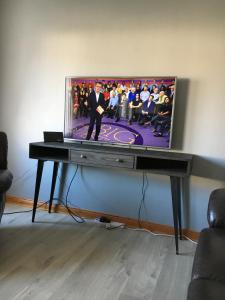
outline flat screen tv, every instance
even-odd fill
[[[78,141],[86,141],[100,143],[116,144],[129,146],[171,148],[171,144],[173,124],[176,87],[176,77],[156,77],[150,76],[148,77],[66,77],[65,88],[65,111],[64,134],[65,140]]]

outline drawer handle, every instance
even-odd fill
[[[87,157],[85,155],[81,154],[80,157],[81,158],[86,159]]]
[[[117,160],[116,158],[116,162],[122,163],[123,161],[123,160],[118,158]]]

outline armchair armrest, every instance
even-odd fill
[[[0,169],[7,169],[7,156],[8,146],[7,137],[5,133],[4,132],[0,132]]]
[[[13,177],[12,173],[8,170],[0,170],[0,194],[3,193],[7,192],[7,191],[10,187],[12,183]]]
[[[217,189],[212,192],[209,199],[207,216],[209,227],[215,227],[219,228],[220,227],[224,227],[225,229],[225,187],[224,189],[220,188],[222,189]]]

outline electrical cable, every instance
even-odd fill
[[[155,236],[159,236],[174,237],[173,235],[157,233],[155,233],[149,230],[142,227],[141,220],[141,212],[143,205],[144,207],[145,202],[145,198],[146,190],[148,186],[148,178],[146,173],[144,172],[143,171],[142,182],[142,187],[141,191],[142,195],[142,198],[139,205],[138,212],[138,220],[139,228],[134,229],[136,228],[123,227],[125,228],[138,231],[145,231],[150,233]],[[183,235],[186,239],[195,244],[199,244],[198,243],[187,237],[188,236]],[[118,226],[118,228],[120,227],[122,226]]]
[[[71,217],[78,223],[82,223],[86,222],[84,218],[82,218],[79,214],[75,214],[71,209],[74,208],[78,208],[79,210],[79,207],[69,207],[68,204],[73,205],[68,201],[68,197],[70,190],[70,189],[75,178],[77,174],[79,165],[77,165],[73,176],[72,177],[70,181],[67,189],[66,196],[65,200],[60,198],[53,198],[53,200],[58,200],[66,209]],[[61,182],[61,178],[57,175],[58,180]]]
[[[75,179],[78,169],[79,165],[77,165],[76,167],[76,171],[75,169],[74,175],[73,175],[68,187],[65,200],[66,202],[66,206],[68,203],[68,197],[70,190],[72,184],[74,179]]]
[[[72,178],[69,184],[66,195],[65,202],[65,204],[62,200],[61,202],[67,210],[71,217],[78,223],[84,223],[85,221],[85,219],[80,216],[81,215],[75,214],[75,213],[71,211],[71,209],[68,205],[68,197],[71,186],[76,176],[79,166],[78,164],[76,168],[76,169]]]
[[[150,230],[143,228],[135,228],[125,227],[125,229],[127,229],[137,231],[142,231],[147,232],[153,235],[154,236],[159,236],[170,237],[174,238],[174,235],[159,233],[155,233]],[[197,244],[199,243],[189,238],[185,235],[183,235],[184,238],[191,242],[195,244]]]
[[[71,186],[76,176],[78,169],[79,165],[77,165],[76,169],[72,178],[69,184],[66,195],[65,204],[64,201],[61,199],[57,198],[53,198],[53,200],[59,200],[67,210],[70,216],[78,223],[83,223],[86,221],[79,215],[73,213],[75,212],[72,212],[70,207],[68,205],[68,197]],[[28,210],[18,211],[10,212],[6,212],[2,214],[4,215],[8,215],[20,213],[26,213],[31,212],[34,210],[32,209]],[[38,208],[49,202],[49,200],[43,203],[36,207]],[[60,181],[62,180],[58,177],[58,178]]]
[[[148,181],[147,176],[145,172],[143,172],[142,177],[142,190],[141,188],[142,197],[139,205],[138,212],[138,220],[139,228],[142,228],[141,221],[141,212],[142,208],[145,203],[145,195],[148,184]]]
[[[8,215],[20,213],[26,213],[31,212],[34,210],[32,209],[28,210],[24,210],[18,211],[8,212],[4,212],[3,215]],[[50,201],[49,200],[37,206],[37,209],[46,204]]]
[[[71,208],[64,204],[64,202],[61,202],[63,205],[67,210],[70,216],[78,223],[84,223],[86,222],[84,218],[79,215],[74,213],[71,209]]]
[[[145,195],[148,184],[148,180],[147,176],[145,172],[143,172],[142,181],[142,187],[141,191],[142,195],[142,198],[139,205],[138,214],[138,218],[139,228],[132,228],[124,226],[124,224],[118,226],[110,227],[105,228],[108,230],[112,230],[120,228],[132,230],[137,231],[141,231],[148,232],[154,236],[175,237],[172,235],[159,233],[155,233],[150,230],[143,228],[142,229],[141,220],[141,212],[142,208],[145,203]],[[53,200],[59,200],[67,210],[71,217],[78,223],[84,223],[85,219],[71,211],[71,207],[68,206],[69,200],[68,202],[68,197],[71,186],[77,174],[79,165],[77,165],[76,169],[72,178],[70,182],[67,190],[65,202],[61,199],[57,198],[53,198]],[[8,212],[4,212],[3,215],[8,215],[20,213],[26,213],[31,212],[34,210],[32,209],[28,210],[20,211]],[[183,235],[187,240],[195,244],[199,244],[196,242],[189,238],[185,235]],[[49,200],[37,206],[37,209],[46,204],[50,201]],[[59,181],[62,179],[58,177]]]
[[[184,239],[186,239],[191,242],[197,245],[199,243],[191,239],[185,235],[182,236],[186,238]]]

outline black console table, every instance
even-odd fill
[[[86,166],[101,167],[105,167],[131,170],[138,171],[143,171],[170,176],[173,213],[174,230],[176,249],[176,253],[179,254],[178,243],[178,237],[182,238],[181,205],[181,179],[190,175],[191,171],[192,155],[174,151],[154,150],[115,147],[102,144],[88,143],[66,143],[68,142],[61,143],[53,142],[49,143],[40,142],[36,143],[30,143],[29,148],[29,157],[38,160],[35,190],[33,207],[32,222],[34,222],[38,199],[44,163],[46,161],[54,161],[49,206],[49,212],[50,214],[57,176],[59,162],[68,163],[72,163]]]

